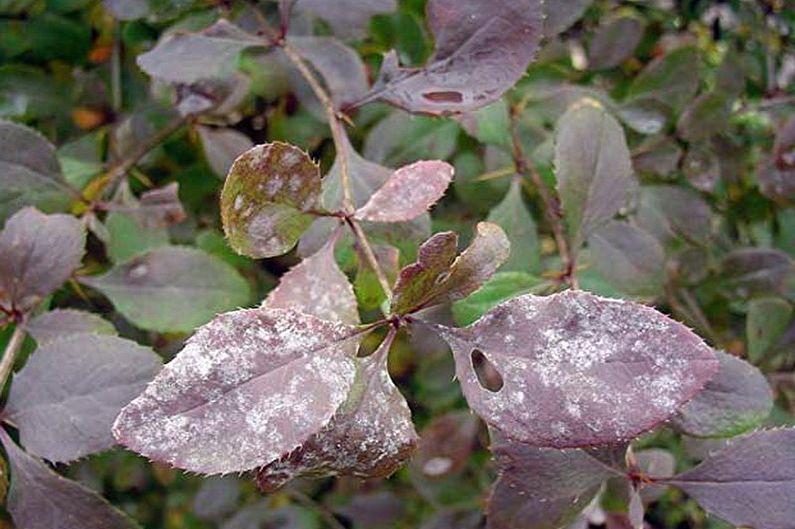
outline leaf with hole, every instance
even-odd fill
[[[254,470],[279,460],[294,451],[326,427],[348,399],[354,387],[357,371],[356,360],[349,352],[361,333],[357,328],[316,318],[293,310],[273,309],[251,309],[222,314],[198,330],[141,395],[124,408],[114,424],[113,433],[121,444],[149,458],[200,474],[219,474]]]
[[[23,368],[14,377],[6,410],[7,417],[19,429],[21,441],[29,452],[53,462],[67,462],[111,448],[115,443],[111,431],[112,425],[120,410],[139,394],[161,369],[161,359],[149,349],[130,341],[113,336],[103,336],[92,334],[76,334],[44,344],[30,358]]]
[[[462,329],[435,326],[453,350],[457,374],[469,406],[488,423],[515,439],[537,446],[562,448],[609,444],[629,440],[669,419],[711,379],[719,366],[714,354],[702,340],[683,325],[646,306],[628,302],[602,298],[582,291],[567,291],[547,297],[524,295],[501,304],[470,326]],[[494,385],[480,382],[486,365],[499,377]]]
[[[256,146],[239,157],[234,163],[226,180],[221,197],[221,211],[224,229],[230,244],[234,250],[243,255],[256,258],[272,257],[288,252],[315,218],[311,212],[319,206],[321,183],[319,168],[306,153],[295,147],[278,142]]]
[[[522,76],[535,55],[543,32],[543,2],[536,0],[432,0],[427,4],[427,16],[431,30],[436,39],[434,54],[422,68],[400,67],[397,52],[390,52],[384,59],[379,77],[369,94],[358,104],[375,100],[382,100],[412,112],[437,115],[474,110],[495,101]]]

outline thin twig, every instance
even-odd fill
[[[371,268],[375,273],[379,283],[388,300],[392,298],[392,291],[388,280],[383,270],[378,262],[374,252],[366,236],[359,223],[353,219],[347,219],[348,223],[352,230],[356,238],[357,243],[361,248],[368,263]]]
[[[326,506],[316,501],[304,493],[294,489],[288,489],[286,492],[288,496],[300,504],[317,513],[326,523],[331,529],[346,529],[345,527]]]
[[[679,291],[695,320],[703,332],[709,337],[713,344],[720,347],[721,346],[721,342],[720,338],[708,320],[691,291],[685,288],[679,289]]]
[[[508,166],[495,170],[484,173],[473,180],[477,182],[481,182],[488,181],[506,176],[509,176],[516,173],[516,167],[512,165],[513,166]]]
[[[564,230],[559,211],[558,201],[546,184],[533,163],[525,153],[518,128],[521,111],[521,107],[517,105],[512,105],[510,115],[511,124],[510,129],[512,144],[512,153],[517,173],[529,177],[535,186],[542,200],[544,207],[544,212],[555,239],[556,245],[564,267],[563,276],[575,290],[580,287],[575,276],[575,263],[567,241],[564,234]]]
[[[10,339],[7,344],[2,358],[0,361],[0,391],[4,388],[7,380],[15,363],[17,354],[23,343],[26,335],[24,328],[24,320],[18,321]]]

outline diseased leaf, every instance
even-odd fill
[[[658,185],[660,186],[642,186],[639,198],[636,219],[639,226],[651,234],[664,246],[669,247],[681,240],[694,244],[704,243],[711,235],[711,211],[709,205],[705,203],[697,193],[682,187]]]
[[[471,324],[500,303],[521,294],[530,293],[533,288],[545,284],[541,278],[520,272],[498,272],[477,290],[465,298],[455,302],[452,307],[457,325],[464,326]]]
[[[461,472],[467,464],[472,453],[476,446],[480,423],[477,418],[467,411],[457,411],[436,417],[423,429],[417,452],[411,463],[412,468],[426,479],[436,479],[457,474]]]
[[[421,161],[398,169],[386,182],[382,187],[371,196],[366,204],[357,210],[355,216],[360,220],[375,222],[404,222],[412,220],[424,213],[443,196],[453,177],[454,171],[453,167],[445,162],[437,161]]]
[[[592,234],[588,241],[592,261],[599,274],[613,286],[631,295],[653,295],[659,293],[665,279],[665,257],[664,250],[654,237],[635,225],[622,221],[611,221]]]
[[[431,0],[427,5],[428,22],[436,40],[434,54],[425,66],[420,68],[400,67],[397,53],[393,50],[384,59],[379,77],[371,91],[359,104],[379,99],[415,113],[438,115],[473,110],[495,101],[522,76],[536,53],[542,35],[543,15],[543,2],[536,0]]]
[[[395,333],[390,333],[378,349],[371,355],[357,362],[357,376],[348,398],[327,426],[289,454],[259,470],[256,481],[262,490],[273,490],[294,477],[302,475],[316,476],[335,475],[347,475],[362,478],[388,477],[403,464],[414,450],[417,440],[408,405],[392,381],[387,370],[387,358]]]
[[[786,299],[776,298],[761,298],[752,300],[749,304],[746,325],[746,331],[747,347],[749,360],[756,363],[763,359],[770,352],[774,349],[779,339],[786,330],[793,316],[793,307]]]
[[[64,283],[80,265],[84,251],[86,235],[83,225],[74,217],[62,214],[46,215],[31,207],[27,207],[14,214],[6,223],[0,235],[0,305],[10,310],[14,308],[21,311],[29,310]]]
[[[314,217],[309,213],[319,205],[321,182],[318,166],[301,149],[278,142],[257,146],[240,156],[233,164],[221,195],[221,209],[224,228],[231,247],[240,254],[256,258],[272,257],[286,253],[296,244],[300,236],[310,225]]]
[[[690,142],[702,141],[723,132],[728,126],[731,113],[730,101],[726,95],[720,92],[708,92],[701,95],[691,102],[679,118],[677,129],[679,136]]]
[[[291,310],[273,309],[250,309],[223,314],[199,329],[188,341],[184,348],[160,373],[143,393],[122,410],[113,427],[115,437],[121,444],[149,458],[201,474],[241,472],[261,468],[289,454],[327,426],[350,396],[356,377],[356,359],[348,353],[361,332],[357,328],[323,320]]]
[[[151,76],[168,82],[189,84],[204,80],[229,77],[234,73],[238,55],[242,50],[255,46],[264,46],[264,41],[246,32],[225,19],[220,20],[197,33],[178,33],[166,36],[151,50],[138,56],[137,61],[139,67]]]
[[[491,429],[492,445],[491,450],[495,457],[500,473],[489,497],[487,515],[488,529],[559,529],[574,521],[579,513],[586,508],[599,491],[604,481],[620,473],[605,464],[598,453],[581,450],[561,450],[533,447],[510,439]],[[617,455],[626,450],[625,446],[614,449]]]
[[[493,223],[482,222],[477,225],[475,238],[467,249],[456,258],[457,234],[450,232],[443,232],[435,235],[419,248],[418,261],[401,269],[395,286],[390,310],[396,314],[405,314],[435,305],[462,299],[476,290],[492,276],[509,255],[510,244],[501,228]]]
[[[72,309],[55,309],[35,317],[26,323],[25,329],[37,342],[41,346],[65,337],[77,334],[90,334],[115,335],[116,331],[112,323],[96,314],[84,311]]]
[[[80,484],[62,477],[49,468],[44,463],[20,449],[10,438],[4,430],[0,429],[0,437],[10,463],[12,473],[11,486],[7,501],[7,508],[17,527],[28,529],[73,529],[77,527],[84,529],[137,529],[138,525],[94,492]]]
[[[360,323],[356,297],[347,276],[341,271],[335,259],[334,250],[339,232],[336,234],[317,253],[304,259],[297,265],[282,276],[278,286],[270,292],[262,305],[263,308],[295,309],[325,320],[354,325]]]
[[[761,248],[743,248],[732,251],[724,258],[721,265],[722,273],[725,279],[724,285],[734,294],[742,298],[753,297],[763,295],[773,295],[786,292],[788,282],[795,274],[795,262],[785,253],[778,250]]]
[[[249,137],[232,128],[215,128],[199,125],[196,127],[204,152],[206,160],[216,175],[222,178],[226,177],[234,161],[241,155],[255,146]]]
[[[699,87],[701,76],[701,61],[700,54],[697,48],[693,46],[682,46],[651,62],[644,69],[633,81],[628,90],[627,97],[628,101],[643,99],[652,99],[676,111],[681,110],[695,95]]]
[[[360,38],[365,34],[369,21],[374,15],[393,12],[397,9],[397,0],[338,0],[332,4],[324,0],[296,0],[294,9],[301,11],[309,11],[328,22],[335,34],[345,39]]]
[[[596,70],[614,68],[633,56],[635,50],[642,39],[645,29],[645,21],[634,13],[626,13],[608,20],[599,26],[592,39],[589,48],[589,67]]]
[[[505,232],[510,242],[511,249],[510,256],[500,269],[503,271],[514,271],[537,272],[541,268],[540,253],[536,224],[522,197],[521,180],[514,179],[508,192],[503,200],[489,213],[487,221],[500,226]]]
[[[34,130],[13,122],[0,119],[0,221],[4,220],[24,206],[35,206],[47,212],[63,211],[67,209],[70,203],[69,188],[63,177],[54,146],[45,138]]]
[[[623,442],[651,429],[674,415],[682,405],[693,397],[716,372],[718,365],[712,350],[697,336],[681,324],[648,307],[630,302],[606,299],[582,291],[567,291],[547,297],[521,296],[500,305],[469,327],[462,329],[436,326],[453,350],[457,374],[470,407],[488,423],[516,439],[537,446],[567,448]],[[480,382],[477,364],[486,364],[498,372],[500,385],[488,387]]]
[[[42,345],[14,377],[6,410],[7,416],[19,430],[22,443],[29,452],[53,462],[68,462],[112,447],[115,443],[111,431],[112,425],[120,410],[142,391],[162,367],[159,357],[147,348],[114,336],[102,336],[91,334],[77,334]]]
[[[745,361],[717,350],[716,354],[720,365],[717,373],[696,396],[681,409],[673,424],[681,432],[696,437],[731,437],[745,432],[761,425],[773,409],[773,394],[765,376],[755,367]]]
[[[249,286],[236,270],[220,259],[194,248],[165,246],[154,250],[115,267],[104,275],[81,278],[81,282],[100,291],[110,299],[118,311],[133,323],[143,329],[165,332],[172,331],[190,331],[210,320],[215,314],[247,304],[250,296]]]
[[[637,186],[623,129],[604,109],[588,102],[570,109],[558,123],[555,150],[555,168],[558,181],[557,185],[574,252],[595,231],[614,217],[633,194]]]
[[[795,504],[792,500],[795,495],[795,428],[759,431],[729,440],[724,448],[708,457],[697,467],[663,482],[681,489],[697,501],[706,511],[719,517],[736,526],[751,527],[755,529],[791,529],[795,514]]]

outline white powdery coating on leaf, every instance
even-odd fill
[[[298,312],[276,309],[254,309],[223,314],[198,330],[174,360],[170,362],[142,394],[125,408],[116,420],[114,434],[120,443],[150,458],[198,473],[209,474],[248,471],[280,458],[326,426],[347,398],[355,378],[355,360],[347,353],[358,334],[355,328],[321,320]]]
[[[522,296],[502,304],[467,329],[443,331],[456,354],[457,373],[471,407],[487,421],[513,437],[537,446],[572,447],[628,440],[668,419],[703,387],[716,371],[717,362],[711,349],[685,327],[648,307],[623,301],[605,299],[588,293],[570,291],[548,297]],[[500,391],[490,392],[479,384],[470,356],[477,348],[501,375],[504,383]]]
[[[357,219],[378,222],[402,222],[411,220],[419,216],[439,200],[444,194],[453,177],[454,171],[453,167],[442,161],[420,161],[397,170],[389,179],[369,200],[356,214]]]
[[[262,307],[267,308],[292,308],[317,317],[321,319],[355,325],[360,322],[356,297],[350,282],[337,264],[334,257],[334,240],[331,240],[315,254],[305,259],[299,264],[283,275],[277,288],[270,292]]]

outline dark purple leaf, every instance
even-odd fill
[[[417,441],[417,437],[411,418],[411,413],[405,400],[393,383],[387,370],[388,353],[394,338],[394,333],[390,333],[378,349],[371,355],[357,362],[356,380],[350,390],[350,396],[324,428],[304,442],[290,453],[260,469],[257,476],[258,486],[267,491],[277,488],[293,477],[304,475],[314,476],[345,475],[367,478],[385,477],[390,475],[404,463],[413,451]],[[304,391],[313,391],[308,386],[304,386]]]
[[[340,0],[330,3],[326,0],[297,0],[295,4],[295,10],[311,12],[328,22],[335,34],[343,38],[359,38],[365,35],[370,18],[377,14],[389,13],[397,9],[397,0]]]
[[[334,511],[337,512],[352,522],[353,527],[367,529],[391,529],[400,526],[400,520],[406,515],[407,507],[405,500],[388,490],[378,491],[358,494],[354,495],[346,505]]]
[[[282,276],[278,286],[270,292],[262,307],[267,308],[295,309],[322,319],[354,325],[360,322],[356,296],[347,277],[340,269],[335,260],[334,251],[337,239],[336,234],[315,254],[305,259]]]
[[[231,128],[214,128],[198,125],[196,129],[202,144],[206,160],[216,175],[222,178],[226,177],[234,162],[240,155],[254,147],[253,143],[249,137]]]
[[[266,45],[264,40],[248,33],[226,20],[222,19],[197,33],[177,33],[165,36],[152,50],[138,56],[137,61],[140,68],[151,76],[168,82],[188,84],[203,80],[229,77],[233,75],[239,53],[247,48]]]
[[[0,234],[0,305],[24,311],[29,310],[63,284],[80,265],[84,251],[86,235],[82,223],[74,217],[60,214],[46,215],[29,206],[17,212],[7,221],[3,230]]]
[[[599,273],[608,283],[624,292],[634,295],[653,295],[659,293],[665,278],[665,255],[663,249],[654,237],[635,225],[622,221],[612,221],[594,232],[588,240],[593,265]]]
[[[637,184],[632,167],[630,155],[623,130],[616,120],[594,102],[586,101],[568,111],[558,123],[555,151],[555,165],[558,189],[574,252],[596,230],[612,219],[634,194]]]
[[[24,367],[14,377],[5,414],[19,430],[21,440],[28,451],[53,462],[68,462],[112,447],[115,443],[111,431],[112,425],[120,410],[139,394],[162,368],[160,358],[149,349],[118,337],[83,334],[68,337],[43,345],[32,355]]]
[[[390,52],[384,59],[380,75],[371,92],[362,102],[380,99],[412,112],[439,115],[474,110],[496,100],[522,76],[535,55],[542,35],[543,15],[543,2],[536,0],[431,0],[427,5],[427,19],[436,40],[434,54],[425,66],[420,68],[404,68],[399,65],[397,52]]]
[[[26,323],[25,329],[36,341],[40,347],[58,339],[77,334],[92,334],[115,335],[116,331],[112,323],[93,313],[72,309],[55,309],[35,317]]]
[[[17,527],[27,529],[119,529],[138,529],[137,524],[98,495],[82,485],[67,479],[57,474],[38,459],[26,453],[13,442],[5,431],[0,429],[0,436],[11,466],[12,475],[10,491],[7,500],[7,508]]]
[[[115,267],[104,275],[81,278],[81,282],[99,290],[111,300],[118,311],[133,323],[143,329],[165,332],[174,331],[188,332],[212,319],[218,313],[245,305],[250,301],[250,290],[248,284],[233,267],[219,258],[194,248],[166,246],[151,251]]]
[[[719,517],[736,526],[750,527],[756,529],[792,529],[795,513],[795,428],[760,431],[729,440],[723,449],[709,456],[697,467],[663,482],[681,489],[697,501],[706,511]]]
[[[0,222],[24,206],[34,205],[46,211],[62,211],[67,209],[70,202],[69,189],[62,175],[61,169],[52,144],[35,130],[16,123],[0,119]]]
[[[164,228],[180,222],[187,217],[179,197],[179,184],[175,182],[161,188],[148,191],[142,194],[140,199],[134,207],[118,206],[110,203],[108,210],[126,213],[137,220],[138,224],[145,229]]]
[[[626,13],[608,20],[600,25],[592,38],[589,48],[589,67],[595,70],[614,68],[633,56],[636,48],[642,39],[645,29],[644,19],[633,13]]]
[[[647,172],[661,176],[667,176],[677,169],[683,152],[675,140],[668,138],[651,138],[636,149],[633,155],[633,166],[637,172]]]
[[[395,287],[390,310],[396,314],[406,314],[435,305],[455,301],[463,298],[475,291],[492,276],[509,255],[510,245],[505,234],[498,225],[486,222],[482,222],[477,225],[477,233],[470,246],[456,258],[457,243],[458,239],[456,233],[444,232],[435,235],[420,247],[417,261],[401,270]]]
[[[255,258],[272,257],[286,253],[295,245],[301,235],[309,226],[314,218],[310,212],[319,206],[321,183],[319,168],[306,153],[295,147],[279,142],[256,146],[239,157],[234,163],[227,178],[221,197],[221,209],[224,228],[231,247],[240,254]]]
[[[718,372],[706,385],[700,393],[683,407],[673,424],[679,431],[695,437],[731,437],[759,426],[769,415],[773,407],[773,394],[765,376],[754,366],[740,359],[719,351],[716,352],[720,365]]]
[[[726,286],[734,294],[743,298],[786,292],[788,283],[795,273],[795,263],[789,255],[779,250],[760,248],[743,248],[731,252],[723,259],[721,267]]]
[[[433,419],[422,432],[417,452],[412,459],[411,468],[425,479],[436,479],[457,474],[466,466],[472,453],[475,448],[480,427],[480,423],[476,417],[467,411],[448,413]]]
[[[295,311],[278,309],[252,309],[223,314],[199,329],[182,350],[161,372],[140,396],[122,410],[114,426],[114,435],[121,444],[152,459],[198,473],[213,474],[249,471],[274,462],[289,454],[327,426],[348,399],[356,376],[356,360],[349,354],[351,343],[357,341],[360,331],[347,325],[325,321]]]
[[[470,407],[488,423],[516,439],[537,446],[564,448],[623,442],[651,429],[674,415],[683,404],[692,398],[717,371],[718,364],[712,351],[701,339],[681,324],[648,307],[634,303],[602,298],[582,291],[568,291],[548,297],[521,296],[500,305],[468,328],[437,327],[453,349],[457,374]],[[500,376],[500,387],[482,385],[474,362],[491,366]]]
[[[639,226],[651,234],[664,246],[670,246],[681,240],[696,244],[705,242],[711,234],[711,211],[709,205],[695,192],[682,187],[678,187],[671,185],[657,185],[653,186],[643,186],[640,193],[636,219]]]
[[[423,214],[443,196],[453,177],[454,171],[453,167],[442,161],[421,161],[398,169],[387,181],[382,187],[371,196],[367,203],[356,212],[356,219],[374,222],[404,222],[412,220]]]
[[[599,491],[604,481],[621,473],[603,462],[602,455],[595,451],[536,448],[510,439],[491,429],[492,443],[491,450],[495,457],[500,474],[489,497],[487,515],[488,529],[558,529],[574,521],[579,513],[586,508]],[[615,452],[615,457],[621,457],[626,447],[618,447],[610,450]]]

